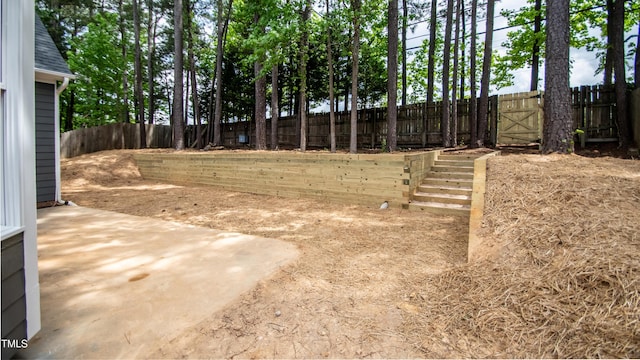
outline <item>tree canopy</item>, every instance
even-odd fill
[[[332,69],[333,103],[335,110],[340,111],[388,105],[388,89],[397,88],[397,99],[407,99],[411,103],[439,99],[453,88],[450,79],[459,79],[461,99],[471,95],[469,64],[473,55],[477,80],[482,76],[483,58],[491,61],[491,83],[494,89],[513,84],[515,71],[532,67],[535,53],[542,62],[545,52],[545,1],[527,0],[520,9],[502,12],[508,22],[507,35],[503,53],[483,57],[484,33],[470,31],[473,10],[477,13],[477,24],[486,22],[486,1],[460,0],[460,10],[453,15],[459,34],[445,34],[447,16],[447,1],[425,3],[409,0],[398,4],[400,38],[396,66],[398,87],[389,87],[388,51],[389,45],[387,13],[391,2],[384,0],[361,0],[318,2],[310,0],[183,0],[182,8],[185,60],[182,65],[183,83],[180,103],[184,105],[183,122],[208,126],[208,138],[213,141],[214,122],[218,111],[221,123],[257,119],[256,112],[267,114],[273,108],[283,115],[298,114],[329,109],[329,62]],[[61,52],[78,78],[62,96],[61,105],[64,130],[115,122],[134,122],[139,119],[168,124],[173,121],[175,73],[174,0],[36,0],[36,8]],[[612,80],[613,62],[609,62],[611,44],[607,41],[607,0],[577,0],[570,2],[570,40],[573,47],[598,52],[603,82],[608,74]],[[625,4],[624,31],[631,32],[640,21],[640,6],[628,0]],[[633,80],[637,36],[629,36],[625,41],[626,77]],[[443,74],[443,54],[454,54],[453,41],[445,45],[445,38],[460,38],[460,51],[455,51],[460,67],[450,67]],[[274,102],[257,109],[256,82],[270,78],[272,86],[260,85],[265,98],[271,94]],[[407,35],[409,40],[420,38],[418,45],[407,48]],[[142,66],[134,66],[138,49]],[[216,81],[216,68],[219,63],[221,77]],[[433,3],[436,11],[432,21],[430,8]],[[143,99],[135,102],[137,88]],[[430,86],[430,70],[435,74]],[[134,19],[133,5],[139,12]],[[469,33],[477,33],[475,42]],[[428,35],[433,28],[433,41]],[[136,25],[140,30],[134,38]]]

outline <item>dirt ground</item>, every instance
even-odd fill
[[[342,205],[314,200],[282,198],[223,191],[210,187],[187,187],[142,180],[132,158],[133,151],[105,151],[62,160],[62,198],[89,207],[286,240],[297,245],[302,254],[298,261],[231,304],[169,342],[160,344],[150,358],[325,358],[576,357],[640,357],[640,237],[640,161],[604,157],[590,158],[574,155],[511,155],[498,157],[489,161],[487,204],[483,233],[487,243],[484,261],[466,265],[468,222],[465,218],[427,215],[404,210]],[[584,291],[567,293],[566,286]]]

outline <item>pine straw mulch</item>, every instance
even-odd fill
[[[585,358],[640,357],[640,162],[610,158],[588,159],[580,156],[540,155],[497,156],[489,161],[485,215],[481,233],[485,240],[487,249],[475,264],[456,267],[439,275],[427,278],[415,288],[419,295],[413,303],[421,308],[420,314],[407,321],[405,331],[428,357],[484,357]],[[440,334],[441,339],[429,334]]]
[[[395,209],[385,212],[370,208],[225,192],[210,188],[174,186],[141,180],[128,151],[93,154],[63,161],[63,197],[81,205],[282,239],[297,244],[303,252],[298,262],[276,277],[260,283],[257,288],[169,343],[158,344],[158,351],[151,357],[278,358],[376,358],[557,357],[640,357],[640,161],[555,155],[509,155],[489,159],[485,215],[482,232],[486,245],[473,264],[464,264],[466,224],[451,218],[437,218]]]
[[[106,151],[62,160],[63,198],[84,206],[179,222],[222,230],[280,239],[295,244],[302,252],[297,261],[272,278],[266,279],[223,310],[212,314],[174,339],[157,344],[157,353],[147,355],[151,358],[268,358],[354,358],[358,357],[405,358],[420,356],[420,351],[406,342],[402,333],[403,311],[411,308],[405,301],[409,296],[407,284],[418,278],[441,271],[450,265],[466,261],[468,221],[459,217],[427,217],[422,213],[393,208],[387,210],[311,199],[293,199],[225,191],[212,187],[163,184],[142,179],[132,159],[132,151]],[[179,239],[186,242],[198,239]]]

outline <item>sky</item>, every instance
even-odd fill
[[[570,56],[573,63],[570,78],[570,86],[591,85],[595,85],[602,82],[602,74],[595,75],[598,64],[595,52],[590,52],[584,49],[578,49],[572,48],[570,51]],[[515,85],[500,89],[492,88],[491,94],[503,94],[529,91],[530,83],[530,69],[526,68],[514,72],[515,80]],[[512,9],[516,10],[527,5],[527,0],[497,0],[496,5],[494,23],[494,29],[499,29],[508,26],[507,19],[500,14],[503,9]],[[408,42],[407,48],[418,46],[426,37],[421,35],[428,35],[428,24],[421,24],[415,29],[415,33],[407,35],[410,40],[412,37],[421,36]],[[505,53],[505,49],[501,44],[506,41],[509,30],[494,31],[493,49],[501,53]],[[538,88],[544,89],[544,65],[542,65],[539,72],[541,80]],[[478,32],[484,31],[485,24],[483,20],[478,22]],[[626,34],[625,38],[633,34],[638,34],[636,27],[633,32]],[[593,29],[594,34],[599,36],[601,30],[597,29]],[[479,41],[484,41],[484,35],[479,35]]]

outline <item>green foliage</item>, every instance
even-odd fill
[[[70,85],[76,96],[75,105],[74,128],[130,120],[122,118],[127,106],[123,101],[124,95],[122,81],[124,71],[131,72],[131,59],[123,59],[120,47],[120,37],[117,25],[117,15],[105,12],[97,15],[88,26],[87,31],[70,41],[70,43],[75,52],[68,52],[68,63],[71,71],[78,75],[78,79]]]
[[[498,56],[494,65],[494,74],[498,80],[496,84],[499,88],[513,85],[513,74],[515,70],[530,68],[534,42],[537,41],[540,46],[540,64],[544,62],[545,52],[545,28],[543,19],[540,32],[536,34],[533,26],[533,22],[537,13],[534,6],[535,0],[527,0],[528,5],[517,10],[503,11],[502,15],[508,19],[509,26],[515,26],[514,30],[508,32],[506,41],[501,44],[507,49],[506,55]],[[602,72],[607,46],[606,34],[607,14],[605,2],[600,0],[575,0],[570,2],[570,45],[574,48],[583,48],[589,51],[596,51],[601,63],[597,73]],[[625,24],[625,31],[629,31],[640,22],[640,7],[634,6],[632,0],[624,3],[626,7]],[[594,28],[600,29],[600,36],[595,36],[589,31]],[[540,13],[544,20],[546,8],[543,1]],[[628,59],[632,57],[632,51],[627,54]]]

